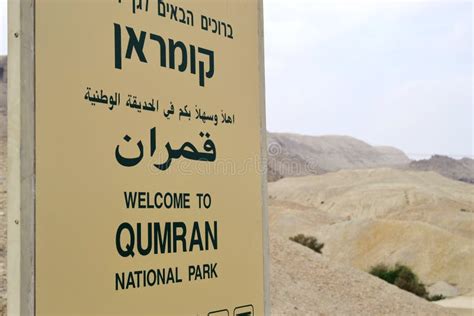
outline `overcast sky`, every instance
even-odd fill
[[[265,18],[267,125],[269,131],[290,132],[314,135],[336,134],[353,136],[375,145],[390,145],[400,148],[414,158],[425,157],[435,153],[456,157],[473,156],[473,62],[472,37],[473,1],[467,1],[297,0],[265,0]],[[0,0],[0,54],[6,54],[6,0]]]
[[[6,55],[7,53],[7,0],[0,0],[0,55]]]
[[[473,142],[472,59],[472,2],[449,1],[375,1],[301,0],[297,1],[275,0],[265,0],[265,18],[267,125],[269,131],[290,132],[314,135],[331,134],[340,134],[353,136],[373,144],[395,146],[405,151],[412,157],[425,157],[435,153],[457,156],[473,156]]]

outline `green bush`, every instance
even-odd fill
[[[322,254],[322,248],[324,247],[324,243],[322,243],[318,242],[317,238],[312,236],[306,236],[303,234],[298,234],[298,235],[288,238],[291,240],[309,248],[318,253]]]
[[[404,265],[398,264],[392,267],[382,264],[378,264],[370,269],[369,273],[380,278],[391,284],[392,284],[402,289],[424,298],[429,299],[428,293],[424,284],[420,282],[418,276],[408,267]]]

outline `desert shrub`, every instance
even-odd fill
[[[430,301],[437,301],[442,300],[446,298],[444,295],[440,294],[435,294],[437,295],[427,296],[427,300]]]
[[[291,240],[309,248],[318,253],[322,254],[322,248],[324,247],[324,243],[322,243],[318,242],[317,238],[312,236],[306,236],[303,234],[299,234],[293,237],[290,237],[290,241]]]
[[[394,284],[397,276],[397,274],[395,270],[388,267],[387,265],[383,264],[379,264],[377,265],[372,267],[369,272],[371,274],[378,277],[383,280],[391,284]]]
[[[424,298],[429,299],[427,291],[425,285],[421,282],[419,280],[418,276],[408,267],[404,265],[398,264],[392,267],[382,264],[378,264],[370,269],[369,273],[380,278],[391,284],[392,284],[402,289]]]

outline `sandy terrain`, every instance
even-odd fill
[[[390,169],[370,169],[366,170],[347,170],[323,175],[284,179],[269,184],[269,191],[270,199],[280,202],[290,202],[298,204],[324,212],[334,217],[339,217],[349,219],[395,219],[409,221],[420,221],[425,222],[461,236],[472,239],[474,235],[474,190],[472,185],[448,179],[433,172],[426,172],[406,171]]]
[[[381,262],[389,264],[400,262],[411,267],[428,286],[441,280],[453,286],[462,294],[472,292],[474,284],[474,202],[474,189],[472,185],[448,179],[433,172],[419,172],[388,169],[375,169],[371,170],[347,170],[323,175],[284,179],[269,184],[270,206],[270,228],[272,233],[285,238],[301,233],[315,236],[325,244],[323,255],[333,261],[350,265],[366,272],[372,266]]]
[[[462,316],[470,316],[474,315],[474,296],[472,292],[470,296],[463,296],[447,299],[435,303],[453,312],[457,315]]]
[[[402,290],[364,272],[327,259],[311,250],[281,237],[271,236],[271,293],[272,315],[452,315],[449,311]]]
[[[341,223],[321,231],[320,238],[324,240],[328,240],[325,254],[332,259],[341,262],[346,262],[360,269],[367,271],[373,266],[381,262],[392,265],[400,262],[413,268],[426,284],[432,284],[439,281],[444,281],[455,286],[461,294],[468,292],[473,288],[474,276],[474,245],[471,239],[460,237],[447,231],[425,223],[394,220],[356,220],[350,223]]]

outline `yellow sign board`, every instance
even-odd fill
[[[73,1],[37,0],[35,6],[35,113],[36,131],[35,308],[38,315],[264,315],[265,259],[264,178],[262,160],[264,122],[262,73],[261,0],[208,0],[204,1],[154,0],[79,0]]]

